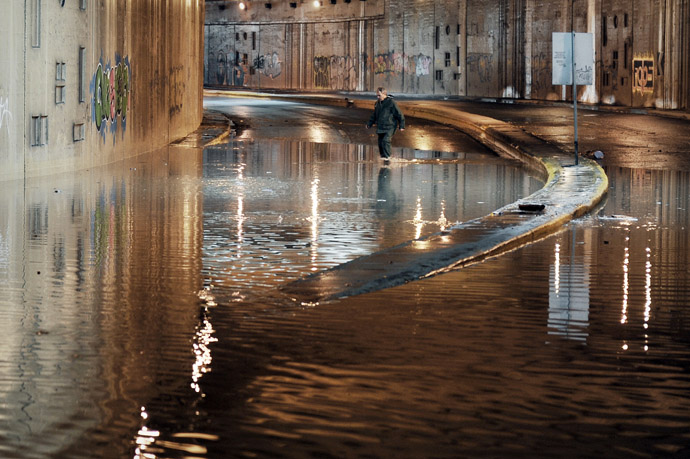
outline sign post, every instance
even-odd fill
[[[575,165],[579,164],[578,145],[577,112],[577,85],[593,85],[594,67],[593,34],[589,33],[563,33],[553,32],[552,37],[552,85],[572,85],[574,116],[574,137]]]

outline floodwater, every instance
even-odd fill
[[[517,166],[475,151],[460,153],[402,150],[402,159],[382,168],[370,146],[236,139],[204,151],[176,146],[111,167],[17,184],[3,184],[0,202],[0,457],[21,457],[688,457],[690,441],[690,309],[689,231],[690,173],[610,168],[610,194],[597,214],[580,219],[542,241],[464,269],[387,290],[311,306],[298,305],[279,294],[278,287],[301,276],[492,211],[541,187]]]

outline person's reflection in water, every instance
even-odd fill
[[[399,206],[398,199],[390,184],[391,169],[388,167],[381,167],[379,170],[378,177],[376,199],[376,214],[382,217],[393,217],[399,212]]]

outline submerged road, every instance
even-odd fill
[[[523,129],[496,119],[460,110],[452,104],[435,102],[399,101],[400,106],[409,118],[436,122],[462,131],[500,155],[523,162],[527,167],[546,178],[544,188],[525,199],[508,205],[484,217],[456,225],[442,232],[429,235],[371,254],[314,274],[285,286],[282,290],[296,301],[311,304],[393,287],[496,255],[550,234],[567,222],[592,210],[605,195],[608,185],[606,174],[596,162],[583,158],[575,166],[572,154],[529,133]],[[363,99],[349,99],[348,105],[354,109],[351,115],[341,115],[342,111],[294,103],[299,99],[292,95],[289,102],[268,101],[261,104],[250,124],[267,124],[272,135],[285,135],[292,130],[313,133],[328,141],[334,141],[326,132],[336,130],[347,138],[347,134],[339,127],[345,124],[334,115],[347,120],[349,126],[362,125],[368,116],[364,109],[372,103]],[[227,109],[229,115],[243,117],[239,121],[242,126],[251,115],[246,103],[239,103],[237,113]],[[321,99],[305,97],[305,101],[326,104],[336,102],[328,98]],[[223,106],[223,102],[211,100],[206,103],[207,108]],[[401,142],[410,142],[408,127],[406,138]],[[329,112],[333,120],[327,121]],[[355,129],[353,137],[359,135]]]

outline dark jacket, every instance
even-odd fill
[[[377,125],[377,133],[382,133],[394,130],[397,126],[401,129],[405,129],[405,121],[404,116],[399,108],[390,95],[382,101],[377,101],[373,112],[367,126],[370,127],[375,124]]]

